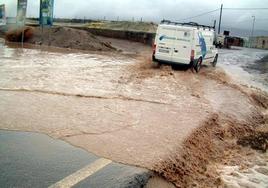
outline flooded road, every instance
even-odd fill
[[[166,65],[159,69],[151,68],[150,55],[142,56],[135,53],[89,53],[69,51],[64,53],[59,50],[52,49],[48,50],[25,48],[15,48],[0,44],[0,129],[39,132],[47,134],[53,137],[62,139],[72,144],[83,148],[100,156],[124,163],[154,169],[155,164],[162,162],[173,154],[179,154],[185,139],[214,114],[219,114],[235,120],[241,123],[246,123],[258,110],[254,102],[246,93],[217,79],[220,75],[223,79],[225,75],[221,68],[204,67],[199,75],[189,71],[175,71]]]
[[[236,80],[241,83],[246,85],[256,87],[268,92],[268,60],[267,58],[268,54],[267,50],[252,49],[242,48],[234,48],[236,49],[227,50],[225,49],[220,51],[219,66],[221,67],[228,73]]]

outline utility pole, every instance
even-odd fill
[[[250,45],[251,49],[253,46],[253,40],[255,25],[256,17],[254,16],[252,16],[253,20],[253,22],[251,34],[251,39],[250,42],[251,40]]]
[[[25,25],[25,21],[26,17],[23,21],[22,34],[21,43],[23,49],[24,39]]]
[[[220,34],[221,30],[221,26],[222,16],[223,4],[221,4],[220,14],[219,25],[218,30],[218,34]]]
[[[214,21],[214,25],[213,26],[214,30],[216,30],[216,25],[217,21],[215,19]]]
[[[218,21],[214,20],[214,24],[213,27],[214,31],[214,35],[213,44],[216,45],[217,43],[216,29],[216,26],[217,22]]]

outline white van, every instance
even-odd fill
[[[201,25],[192,22],[188,23],[179,23],[163,20],[158,27],[155,39],[153,54],[153,62],[159,65],[166,62],[173,64],[189,64],[198,73],[203,63],[212,63],[213,66],[216,66],[217,61],[218,57],[218,52],[214,45],[215,37],[215,30],[213,27]]]

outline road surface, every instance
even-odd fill
[[[71,186],[79,188],[88,187],[104,188],[111,187],[141,187],[145,186],[152,175],[152,173],[147,170],[112,162],[111,160],[101,158],[93,154],[70,145],[62,141],[53,139],[45,135],[35,133],[7,131],[0,131],[0,184],[2,188],[17,187],[45,187],[67,187]]]

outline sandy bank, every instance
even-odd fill
[[[7,32],[5,37],[7,41],[12,42],[22,42],[22,37],[23,29],[24,29],[24,41],[27,43],[39,45],[52,46],[56,47],[76,49],[80,50],[99,51],[112,51],[116,49],[109,44],[111,43],[104,42],[99,39],[94,35],[89,32],[82,30],[65,27],[50,27],[52,28],[44,27],[43,29],[40,27],[27,27],[25,28],[13,29]]]

